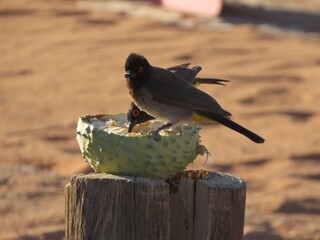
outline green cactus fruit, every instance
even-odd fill
[[[98,174],[103,172],[112,174],[158,178],[167,179],[184,170],[187,164],[193,162],[197,155],[209,154],[207,149],[199,143],[200,139],[199,134],[200,127],[193,125],[183,125],[160,131],[161,139],[156,141],[153,136],[149,134],[151,129],[155,130],[161,123],[156,120],[151,121],[147,126],[142,126],[139,132],[131,133],[127,133],[126,114],[118,114],[116,115],[88,115],[79,119],[77,126],[77,139],[84,159]]]

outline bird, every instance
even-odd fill
[[[124,76],[129,93],[135,104],[141,109],[145,111],[150,115],[166,123],[153,132],[156,141],[160,139],[159,131],[180,123],[190,123],[200,121],[217,122],[245,136],[254,142],[259,143],[266,141],[260,136],[230,119],[231,113],[223,109],[215,99],[206,93],[194,87],[178,75],[169,70],[151,65],[145,57],[136,53],[130,53],[126,59],[125,64],[125,74]]]
[[[139,124],[155,119],[155,118],[144,111],[139,109],[136,104],[132,101],[130,104],[130,106],[127,112],[128,131],[128,133],[132,132],[133,128],[138,124]]]
[[[208,84],[225,85],[226,82],[229,82],[229,80],[220,79],[216,78],[196,78],[197,74],[203,69],[199,66],[195,66],[191,68],[188,66],[192,63],[186,63],[180,65],[174,66],[167,68],[167,69],[183,78],[186,81],[190,84],[197,87],[201,84]],[[136,106],[134,102],[131,102],[129,108],[127,112],[128,132],[130,133],[133,129],[135,125],[143,123],[150,120],[155,119],[155,118],[146,113],[147,112],[141,110]]]
[[[210,84],[225,85],[226,82],[229,82],[229,80],[222,79],[216,78],[202,78],[196,77],[198,73],[202,70],[201,66],[195,66],[191,68],[189,68],[189,67],[191,63],[180,64],[182,65],[173,66],[166,69],[172,72],[184,79],[185,81],[194,86],[197,87],[201,84]]]

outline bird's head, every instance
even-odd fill
[[[130,107],[128,110],[127,114],[128,130],[129,134],[131,132],[135,125],[143,123],[150,120],[154,119],[155,118],[149,115],[145,112],[140,110],[134,103],[135,102],[131,102]]]
[[[129,88],[134,90],[139,88],[148,80],[151,73],[152,67],[149,63],[146,58],[141,55],[135,53],[131,53],[127,58],[125,64],[125,77],[127,84]]]

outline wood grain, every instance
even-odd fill
[[[241,179],[222,173],[209,172],[203,179],[190,178],[183,176],[174,183],[168,183],[164,181],[155,179],[135,177],[123,177],[106,174],[77,175],[72,177],[65,189],[66,211],[66,240],[72,240],[93,239],[97,240],[104,239],[124,240],[128,239],[147,240],[184,239],[189,240],[214,239],[243,239],[243,231],[246,190],[245,184]]]

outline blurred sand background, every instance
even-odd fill
[[[77,8],[75,1],[13,0],[1,0],[0,5],[0,174],[0,240],[64,239],[64,187],[72,174],[91,171],[83,161],[75,137],[75,130],[78,117],[86,114],[125,112],[130,101],[123,77],[125,57],[131,52],[143,53],[152,64],[164,67],[189,62],[204,67],[199,76],[224,78],[232,81],[226,86],[206,86],[201,88],[216,98],[222,106],[233,114],[233,119],[265,137],[267,141],[261,145],[255,144],[240,135],[221,126],[204,126],[201,132],[202,141],[212,153],[207,165],[203,167],[204,157],[200,157],[189,168],[206,168],[239,176],[246,181],[248,187],[245,229],[245,239],[276,240],[285,239],[320,240],[320,44],[319,33],[310,33],[266,30],[249,23],[220,25],[214,29],[185,28],[148,18],[131,18],[125,13],[91,11]]]

